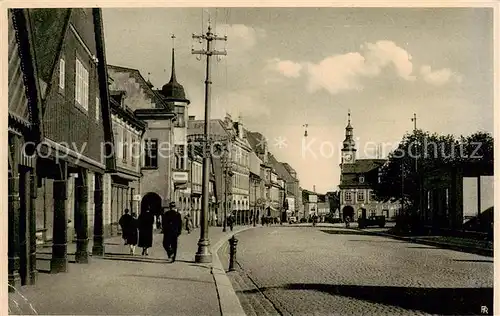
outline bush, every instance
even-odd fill
[[[395,217],[395,227],[390,232],[401,235],[419,235],[423,234],[424,229],[423,224],[421,220],[417,214],[413,214],[403,213],[405,214],[400,214]]]

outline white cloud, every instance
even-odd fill
[[[311,93],[322,88],[333,94],[346,90],[363,89],[357,78],[367,71],[363,69],[365,58],[358,53],[350,53],[348,54],[331,56],[323,60],[318,64],[309,63],[308,67],[309,83],[308,88]]]
[[[360,90],[364,88],[360,80],[362,78],[376,77],[386,68],[393,66],[397,75],[405,80],[411,81],[415,80],[415,76],[412,75],[413,69],[411,58],[407,51],[390,41],[379,41],[375,43],[366,43],[362,45],[360,52],[351,52],[346,54],[329,56],[321,61],[317,64],[311,63],[307,63],[303,64],[288,60],[273,59],[267,68],[280,72],[283,76],[287,77],[296,78],[300,76],[302,70],[306,68],[309,81],[308,87],[309,91],[313,92],[323,88],[333,94],[349,90]]]
[[[364,50],[365,64],[364,70],[369,73],[373,72],[378,75],[382,69],[392,64],[395,68],[398,75],[402,78],[410,81],[415,80],[415,76],[411,76],[413,69],[413,65],[411,61],[412,57],[406,50],[396,45],[394,42],[385,40],[383,41],[379,41],[374,44],[370,43],[360,46]]]
[[[275,58],[275,59],[268,61],[267,69],[272,70],[278,72],[284,76],[290,78],[298,78],[300,75],[303,68],[303,65],[289,60],[280,60],[279,58]]]
[[[382,40],[375,43],[366,43],[360,46],[360,52],[352,52],[340,55],[329,56],[318,63],[298,63],[293,61],[276,58],[268,62],[266,68],[280,73],[285,77],[297,79],[305,69],[308,79],[308,92],[314,92],[321,89],[325,89],[333,95],[344,91],[364,89],[362,78],[375,78],[388,68],[393,68],[397,76],[407,81],[413,81],[417,79],[413,71],[412,56],[404,49],[398,46],[393,41]],[[423,66],[420,70],[423,80],[429,84],[442,85],[452,80],[460,83],[463,77],[446,68],[432,72],[431,66]]]
[[[227,35],[228,38],[227,43],[227,49],[232,52],[237,51],[245,51],[255,46],[259,39],[266,37],[266,33],[264,29],[247,26],[243,24],[217,24],[215,32],[219,36],[223,36]]]
[[[462,80],[462,76],[453,72],[449,68],[445,68],[438,70],[432,71],[431,67],[427,65],[421,66],[420,72],[424,81],[431,84],[438,86],[443,85],[453,80],[460,83]]]

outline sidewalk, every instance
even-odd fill
[[[352,228],[354,229],[369,234],[377,235],[392,238],[409,242],[427,245],[447,249],[477,254],[485,256],[493,257],[494,250],[492,242],[466,238],[443,236],[401,236],[389,233],[388,229],[366,229]]]
[[[233,232],[222,233],[222,227],[210,227],[209,234],[212,250],[213,264],[199,264],[193,263],[200,232],[198,228],[190,234],[183,232],[179,239],[179,247],[176,262],[172,264],[167,262],[167,256],[162,246],[162,235],[156,232],[154,236],[153,247],[149,249],[149,256],[140,256],[141,250],[136,248],[136,256],[130,256],[127,248],[120,237],[105,239],[105,257],[90,257],[90,264],[69,264],[67,273],[53,274],[39,273],[37,285],[22,287],[19,293],[9,294],[9,306],[14,314],[30,314],[29,301],[38,314],[93,315],[221,315],[221,305],[227,305],[227,300],[237,298],[226,293],[235,290],[222,287],[215,282],[225,276],[223,267],[227,269],[227,262],[222,262],[222,267],[217,255],[217,251],[214,247],[218,247],[233,234],[251,228],[251,226],[236,226]],[[239,301],[228,304],[239,306]],[[213,276],[212,267],[218,270]],[[16,308],[16,302],[21,304]]]

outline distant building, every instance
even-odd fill
[[[384,203],[377,201],[372,188],[368,179],[378,179],[380,168],[388,161],[384,159],[356,159],[356,153],[355,142],[353,136],[353,128],[351,125],[350,112],[346,129],[346,135],[341,152],[341,175],[339,188],[340,190],[340,217],[344,220],[348,215],[352,220],[356,220],[361,214],[362,209],[366,209],[366,216],[384,215],[388,219],[392,219],[400,208],[399,204],[390,202]]]
[[[304,210],[302,219],[303,218],[307,219],[312,216],[314,215],[318,215],[318,194],[315,192],[303,189],[302,190],[303,211]]]

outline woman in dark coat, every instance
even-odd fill
[[[127,229],[126,241],[130,248],[130,254],[133,255],[135,254],[135,248],[137,244],[138,240],[138,224],[137,215],[134,211],[132,214],[132,220],[131,220]]]
[[[152,247],[153,236],[153,232],[154,216],[149,208],[145,208],[141,213],[138,219],[138,225],[139,233],[138,246],[143,248],[142,255],[148,255],[148,248]]]

